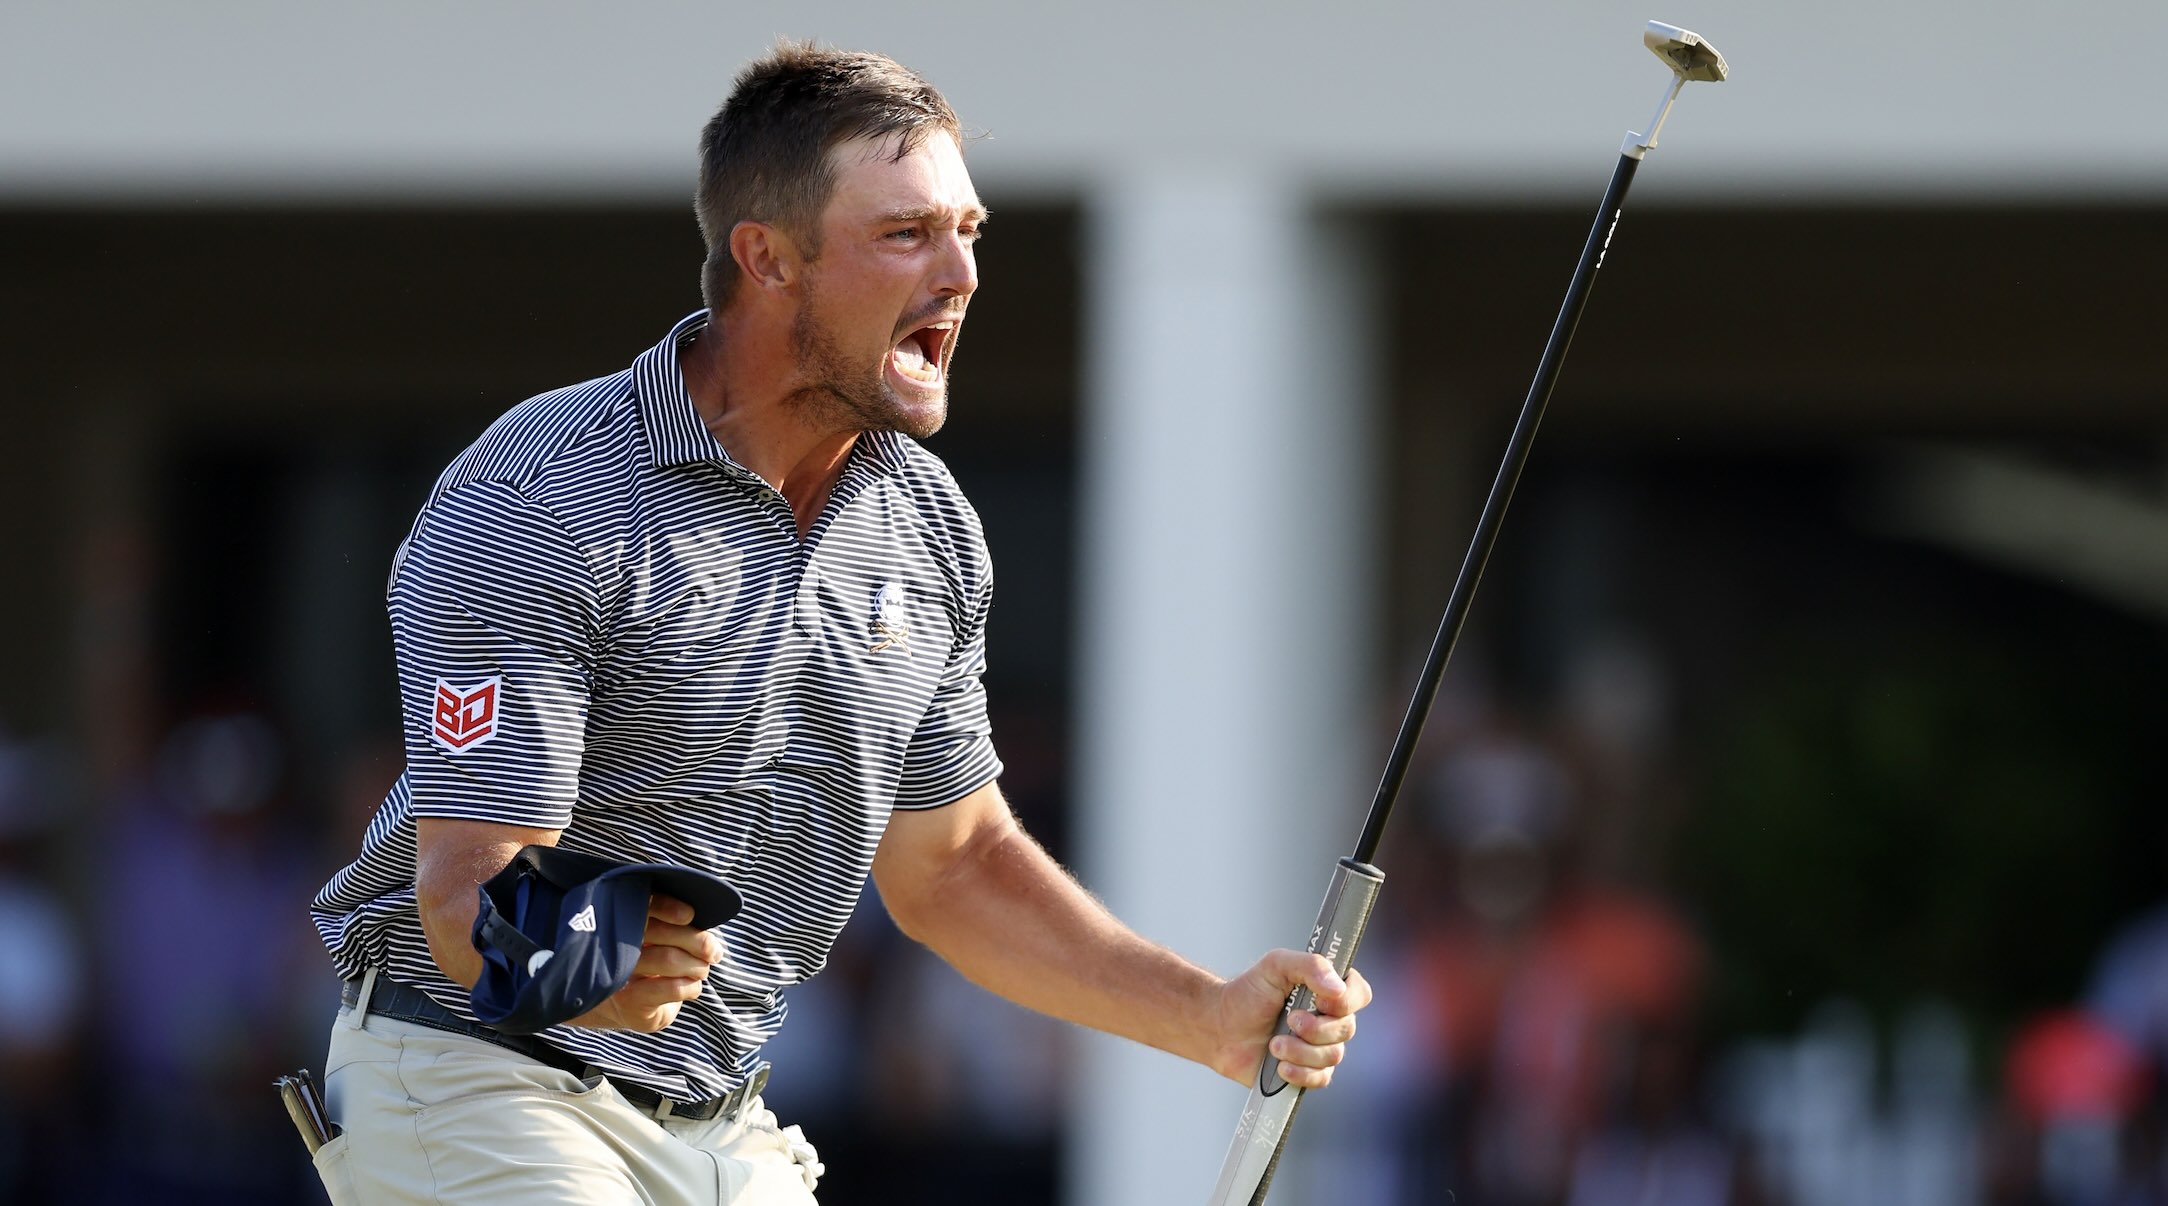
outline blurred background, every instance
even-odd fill
[[[0,9],[0,522],[8,563],[0,701],[0,1201],[279,1203],[322,1200],[269,1079],[321,1058],[336,986],[304,913],[400,769],[384,583],[391,553],[438,469],[510,404],[623,366],[698,303],[693,142],[739,66],[781,33],[889,52],[940,84],[976,133],[972,170],[993,211],[949,428],[932,440],[982,510],[1000,577],[988,680],[1009,795],[1030,828],[1138,928],[1225,972],[1304,936],[1332,864],[1353,836],[1624,130],[1644,124],[1668,75],[1638,44],[1650,16],[1700,30],[1732,60],[1733,82],[1689,87],[1643,169],[1379,862],[1390,877],[1359,962],[1381,994],[1337,1084],[1307,1104],[1274,1203],[2130,1204],[2168,1201],[2168,814],[2159,739],[2168,671],[2168,157],[2167,10],[2149,0],[1728,6],[1286,4],[882,7],[874,4],[13,2]],[[1218,1170],[1242,1091],[1172,1058],[1061,1029],[991,999],[897,936],[870,899],[821,977],[792,993],[770,1101],[823,1147],[826,1203],[1201,1201]]]

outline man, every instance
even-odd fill
[[[326,1069],[332,1117],[344,1131],[317,1159],[337,1202],[810,1201],[817,1161],[799,1136],[759,1106],[760,1046],[782,1023],[781,991],[818,971],[869,873],[897,925],[980,984],[1030,1008],[1172,1051],[1241,1081],[1256,1068],[1287,992],[1308,983],[1321,1002],[1271,1044],[1283,1077],[1310,1088],[1327,1083],[1370,990],[1313,955],[1277,950],[1226,982],[1125,929],[1018,828],[1001,798],[980,681],[991,571],[976,517],[941,464],[914,442],[943,424],[948,370],[977,280],[972,248],[987,218],[964,167],[957,118],[931,85],[888,59],[787,43],[747,69],[705,133],[697,212],[708,247],[702,287],[707,304],[622,373],[534,398],[510,411],[444,473],[395,559],[389,594],[404,700],[407,764],[351,863],[316,897],[315,919],[348,986]],[[594,1010],[525,1040],[480,1028],[465,995],[482,968],[469,940],[481,884],[527,844],[556,845],[617,859],[698,867],[729,879],[744,895],[743,913],[714,931],[692,930],[688,905],[656,894],[634,979]]]

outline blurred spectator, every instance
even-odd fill
[[[1722,1202],[1731,1174],[1720,1147],[1690,1121],[1697,1088],[1689,1058],[1705,959],[1699,938],[1668,906],[1643,893],[1597,879],[1586,866],[1574,784],[1554,748],[1495,711],[1470,725],[1428,778],[1427,820],[1451,890],[1411,942],[1416,962],[1409,990],[1429,1008],[1446,1079],[1428,1152],[1410,1158],[1424,1167],[1408,1200],[1438,1200],[1447,1191],[1486,1202],[1633,1201],[1644,1191],[1686,1200],[1706,1186]],[[1630,740],[1644,749],[1652,739],[1637,730]]]
[[[1583,1146],[1575,1162],[1569,1206],[1723,1206],[1732,1199],[1733,1160],[1726,1144],[1698,1118],[1696,1071],[1690,1038],[1682,1031],[1651,1026],[1627,1036],[1618,1049],[1626,1064],[1620,1109]]]
[[[58,1201],[70,1196],[81,1175],[83,1121],[73,1071],[85,994],[83,949],[75,923],[40,869],[50,867],[47,848],[58,818],[45,761],[31,745],[0,740],[0,1202]]]
[[[1818,1007],[1804,1033],[1792,1041],[1763,1040],[1742,1045],[1730,1055],[1723,1106],[1737,1133],[1736,1155],[1743,1172],[1739,1188],[1753,1200],[1801,1206],[1962,1206],[1980,1200],[1974,1173],[1976,1142],[1965,1035],[1954,1014],[1940,1004],[1917,1005],[1899,1027],[1885,1078],[1873,1025],[1865,1009],[1850,1001],[1835,1000]],[[1877,1089],[1886,1080],[1891,1091],[1886,1109]]]
[[[2062,1009],[2037,1016],[2020,1029],[2006,1057],[2005,1090],[2009,1121],[2000,1143],[1997,1196],[2000,1201],[2055,1206],[2131,1206],[2160,1201],[2157,1169],[2134,1167],[2129,1159],[2133,1124],[2152,1087],[2142,1054],[2116,1031],[2082,1009]]]
[[[2095,1018],[2115,1030],[2158,1073],[2168,1073],[2168,902],[2129,922],[2110,938],[2094,969],[2085,1001]]]
[[[266,1157],[275,1152],[299,1153],[298,1138],[270,1095],[269,1083],[298,1054],[284,1047],[295,986],[321,981],[322,955],[296,902],[306,900],[316,884],[306,845],[282,826],[283,810],[273,807],[283,776],[283,749],[268,721],[251,712],[214,712],[183,722],[163,740],[152,779],[127,795],[112,812],[96,918],[100,949],[125,954],[100,967],[108,977],[100,987],[101,1131],[110,1136],[108,1201],[175,1203],[284,1203],[297,1198],[306,1163]]]
[[[1481,1128],[1476,1171],[1483,1180],[1502,1189],[1505,1201],[1556,1201],[1580,1139],[1603,1130],[1607,1119],[1606,1077],[1623,1068],[1652,1095],[1643,1107],[1663,1106],[1666,1127],[1680,1123],[1689,1087],[1665,1078],[1684,1075],[1688,1067],[1643,1066],[1652,1057],[1639,1046],[1649,1036],[1663,1036],[1657,1057],[1682,1059],[1699,993],[1702,954],[1698,940],[1670,910],[1656,901],[1625,890],[1580,882],[1562,890],[1535,930],[1498,1004],[1501,1018],[1492,1047],[1491,1096]]]
[[[2094,966],[2085,998],[2086,1017],[2107,1033],[2091,1039],[2105,1065],[2109,1035],[2128,1055],[2145,1090],[2138,1100],[2126,1103],[2118,1124],[2116,1149],[2119,1203],[2168,1203],[2168,902],[2138,915],[2110,936]],[[2042,1160],[2054,1155],[2063,1165],[2084,1163],[2074,1149],[2082,1149],[2085,1141],[2069,1138],[2043,1139]],[[2060,1166],[2041,1169],[2043,1175],[2072,1176],[2075,1171]]]

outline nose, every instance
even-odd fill
[[[975,291],[978,281],[973,244],[959,232],[951,231],[947,236],[934,283],[936,296],[966,299]]]

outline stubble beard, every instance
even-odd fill
[[[941,396],[931,404],[914,407],[898,396],[886,378],[886,357],[869,371],[856,367],[837,344],[830,326],[816,317],[817,301],[808,281],[802,304],[793,320],[791,338],[793,352],[808,383],[792,394],[789,402],[812,425],[825,430],[894,431],[921,440],[934,434],[944,425],[946,414],[945,381]]]

